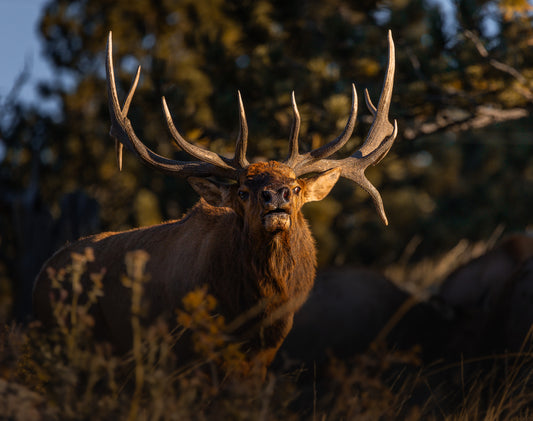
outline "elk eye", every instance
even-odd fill
[[[298,194],[301,190],[302,189],[298,186],[293,188],[293,192],[294,194]]]
[[[249,193],[246,191],[242,191],[242,190],[238,192],[238,194],[241,200],[245,200],[249,197]]]

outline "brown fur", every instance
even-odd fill
[[[340,170],[332,170],[310,179],[296,179],[291,169],[277,162],[251,164],[242,174],[237,184],[228,186],[204,179],[189,179],[190,184],[204,197],[180,220],[123,232],[109,232],[87,237],[63,248],[46,263],[37,278],[34,288],[34,309],[36,317],[46,324],[53,323],[50,301],[51,286],[46,267],[57,269],[69,266],[72,252],[82,253],[88,246],[94,250],[95,259],[88,267],[88,273],[98,272],[105,267],[104,292],[95,311],[95,334],[112,342],[120,353],[130,349],[132,340],[131,323],[131,291],[122,285],[121,276],[126,273],[124,258],[127,252],[142,249],[151,255],[145,269],[150,278],[145,287],[144,295],[151,308],[148,322],[161,315],[172,314],[187,293],[206,284],[217,300],[220,313],[230,321],[259,305],[259,315],[247,320],[238,331],[239,339],[244,340],[251,356],[259,355],[268,365],[292,326],[294,312],[302,305],[312,287],[315,275],[316,255],[315,246],[309,228],[300,211],[301,207],[306,201],[319,200],[328,193],[338,178]],[[266,231],[262,221],[274,205],[262,203],[262,192],[266,190],[277,192],[285,188],[289,189],[287,202],[276,204],[276,210],[290,214],[290,223],[287,229],[274,232]],[[238,193],[243,191],[249,196],[244,200]]]

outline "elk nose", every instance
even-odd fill
[[[290,189],[286,187],[282,187],[275,191],[273,190],[264,190],[260,193],[264,204],[273,207],[280,207],[290,202]]]
[[[289,202],[290,196],[290,192],[289,188],[285,187],[282,187],[282,188],[278,190],[279,200],[280,200],[280,204],[284,204]]]

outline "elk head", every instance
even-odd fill
[[[259,228],[269,233],[274,234],[289,230],[303,204],[310,201],[319,200],[326,196],[339,178],[340,170],[335,168],[311,178],[297,178],[294,172],[290,167],[276,161],[251,164],[240,173],[236,184],[228,185],[204,178],[190,177],[188,181],[198,193],[202,197],[211,205],[229,207],[242,217],[249,229]]]
[[[357,113],[357,96],[355,87],[352,83],[352,104],[349,118],[342,134],[325,145],[305,153],[299,153],[298,142],[300,118],[293,91],[292,96],[293,119],[288,155],[284,162],[271,161],[250,164],[246,157],[248,130],[245,113],[240,93],[238,94],[240,129],[233,158],[227,158],[199,147],[185,140],[175,127],[164,96],[161,103],[174,143],[197,161],[178,161],[165,158],[152,151],[138,139],[127,116],[130,104],[139,79],[140,65],[123,107],[120,106],[116,89],[112,57],[112,33],[108,37],[106,68],[111,124],[110,134],[115,138],[118,166],[122,167],[122,149],[125,145],[146,164],[160,171],[176,176],[185,177],[195,190],[211,205],[231,208],[242,217],[249,227],[258,227],[258,220],[265,233],[277,234],[288,230],[298,217],[301,206],[306,202],[320,200],[327,195],[340,176],[353,180],[369,193],[383,222],[388,224],[380,194],[363,173],[368,166],[377,164],[389,151],[397,135],[397,123],[392,124],[387,120],[392,94],[395,65],[393,36],[388,32],[389,52],[388,67],[377,108],[373,104],[366,90],[365,99],[374,120],[368,135],[362,146],[351,156],[341,159],[330,159],[332,155],[345,145],[351,136],[355,125]],[[226,184],[216,179],[233,180],[233,184]],[[316,174],[310,177],[304,177],[310,174]]]

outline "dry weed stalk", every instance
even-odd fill
[[[327,385],[315,383],[316,399],[302,408],[289,406],[299,393],[297,383],[286,373],[269,373],[265,381],[253,368],[239,344],[232,341],[232,332],[246,323],[247,317],[228,323],[217,312],[217,303],[205,287],[188,293],[174,319],[178,328],[170,329],[166,320],[160,319],[148,326],[142,323],[147,309],[143,301],[148,255],[140,250],[128,255],[123,282],[130,290],[134,349],[125,358],[112,355],[109,346],[96,342],[91,336],[92,319],[91,308],[101,295],[104,272],[87,274],[93,254],[89,251],[73,256],[71,266],[50,273],[54,286],[52,297],[57,328],[45,335],[34,325],[22,330],[14,327],[5,329],[0,336],[0,408],[5,408],[14,420],[28,414],[37,414],[44,420],[114,419],[135,420],[242,419],[305,419],[311,410],[315,419],[458,420],[525,420],[530,416],[533,399],[533,355],[530,351],[531,335],[518,354],[503,354],[495,360],[499,364],[480,369],[480,361],[464,361],[453,366],[422,368],[415,351],[400,352],[387,349],[378,342],[367,353],[346,361],[332,360]],[[191,363],[184,364],[174,352],[176,342],[188,339],[197,356]],[[419,392],[421,388],[430,394],[420,400]]]

